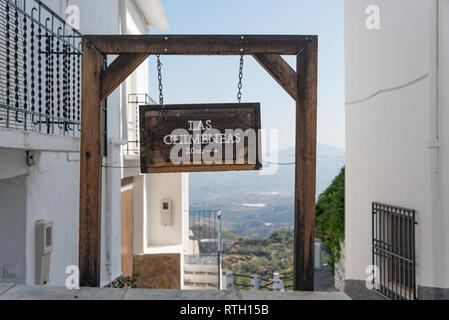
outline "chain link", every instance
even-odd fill
[[[238,91],[237,95],[238,103],[241,103],[242,94],[241,90],[243,86],[242,83],[243,75],[244,59],[244,55],[242,54],[240,58],[240,62],[239,77],[238,87]]]
[[[159,89],[159,102],[161,106],[164,104],[163,90],[162,81],[162,64],[160,61],[160,56],[158,53],[157,58],[157,69],[158,73]]]

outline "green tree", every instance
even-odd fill
[[[341,256],[341,243],[344,239],[345,223],[345,168],[343,168],[340,173],[324,193],[320,196],[316,206],[316,231],[317,237],[321,239],[330,255],[329,264],[333,273],[335,263]]]

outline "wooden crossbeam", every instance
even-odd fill
[[[276,35],[164,35],[88,35],[84,37],[89,39],[95,46],[99,50],[104,54],[141,53],[153,54],[184,55],[233,55],[258,53],[292,55],[297,55],[307,43],[316,38],[316,36]]]
[[[100,99],[103,100],[110,94],[130,75],[150,54],[144,53],[130,54],[124,53],[116,58],[107,69],[102,72],[101,77],[101,90]]]
[[[257,53],[252,55],[264,68],[281,86],[296,102],[297,100],[297,75],[295,71],[280,55],[276,54],[263,54]]]

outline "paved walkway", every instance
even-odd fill
[[[338,292],[273,292],[229,291],[192,291],[170,290],[121,289],[99,288],[82,288],[79,290],[68,290],[63,287],[30,286],[7,284],[0,284],[0,300],[105,300],[350,300],[346,294]]]
[[[334,277],[331,272],[331,270],[330,266],[326,265],[320,270],[315,270],[314,285],[314,287],[316,291],[330,292],[337,292],[339,291],[335,288]]]

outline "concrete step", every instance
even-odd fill
[[[30,286],[20,285],[10,285],[4,284],[0,286],[0,300],[24,300],[28,299],[39,300],[99,300],[103,299],[114,300],[215,300],[261,300],[265,299],[270,300],[350,300],[346,294],[338,292],[254,292],[246,291],[238,292],[234,291],[202,290],[196,288],[192,291],[168,290],[125,289],[89,288],[82,288],[79,290],[69,290],[64,287]]]
[[[192,284],[185,285],[187,284],[184,285],[184,290],[189,290],[206,291],[210,291],[217,290],[217,286],[204,285]]]
[[[185,264],[184,267],[184,272],[193,273],[200,272],[212,274],[218,274],[218,268],[217,264],[213,265],[209,264]]]
[[[191,274],[185,273],[184,276],[184,283],[196,283],[209,284],[213,284],[217,285],[218,281],[218,277],[215,273],[215,275],[209,274],[197,274],[199,273]]]

